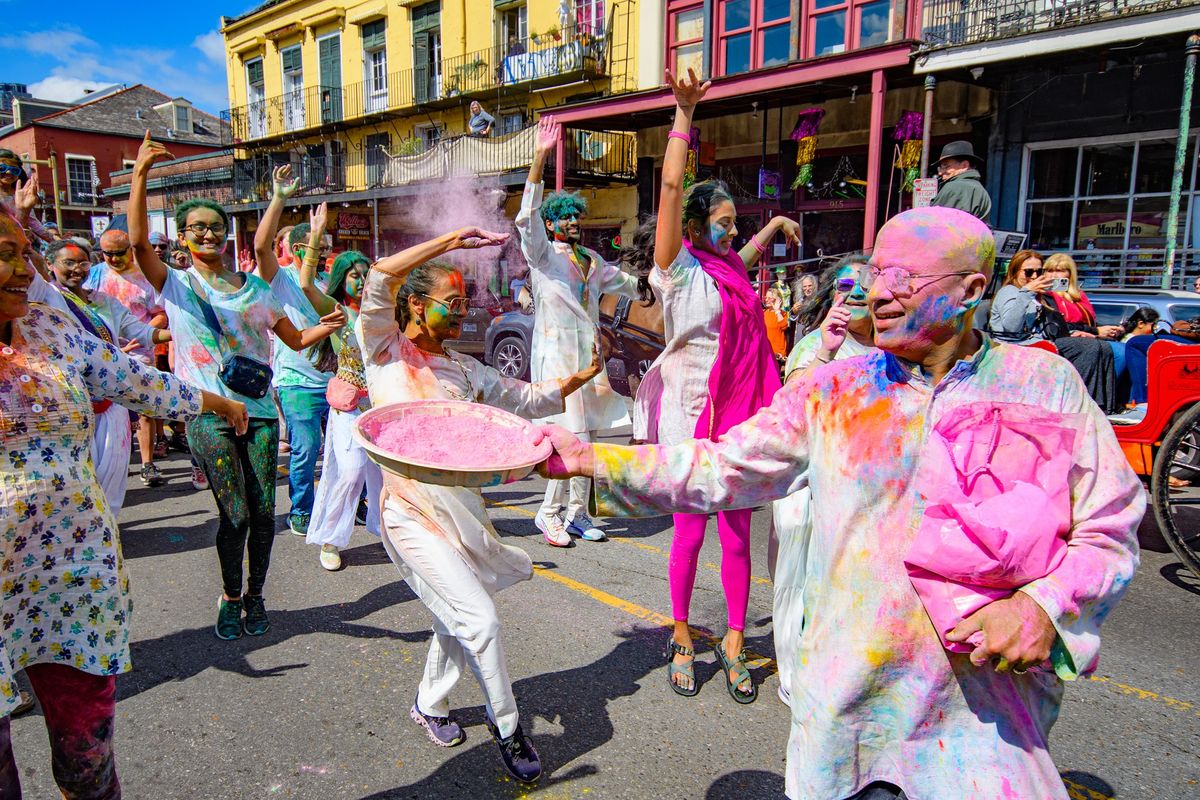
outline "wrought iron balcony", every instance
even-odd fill
[[[441,139],[427,146],[418,140],[407,140],[404,147],[417,151],[403,155],[386,153],[379,149],[312,156],[289,153],[262,155],[234,162],[234,196],[243,202],[264,201],[270,196],[272,169],[279,164],[289,163],[301,178],[300,196],[353,192],[470,177],[518,175],[530,167],[535,153],[536,127],[530,126],[518,132],[499,137],[454,136]],[[636,137],[625,133],[566,130],[564,145],[565,170],[568,178],[633,183],[636,179]],[[553,156],[546,166],[546,174],[551,181],[557,169]]]
[[[476,96],[481,99],[609,76],[612,65],[614,19],[619,19],[628,28],[629,4],[619,4],[613,7],[607,30],[576,25],[470,53],[387,74],[385,78],[337,86],[311,86],[223,111],[228,146],[284,137],[379,116],[399,116],[423,109],[452,107]],[[629,50],[627,43],[617,47],[623,53]]]
[[[1200,0],[926,0],[923,9],[923,38],[928,48],[940,48],[1008,38],[1031,33],[1089,24],[1198,4]]]

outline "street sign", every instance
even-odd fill
[[[913,180],[913,208],[929,207],[938,190],[938,178],[919,178]]]
[[[101,235],[107,230],[111,222],[111,218],[106,216],[93,215],[91,218],[91,227],[93,238],[98,240]]]

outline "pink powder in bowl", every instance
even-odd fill
[[[529,422],[502,410],[483,405],[458,401],[418,401],[375,408],[365,413],[358,423],[360,434],[372,448],[389,459],[408,465],[449,472],[502,472],[539,463],[551,454],[549,441],[533,444],[538,430]]]

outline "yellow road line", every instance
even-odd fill
[[[1065,778],[1063,778],[1064,785],[1067,789],[1070,800],[1112,800],[1114,799],[1098,791],[1089,788]]]
[[[673,628],[674,622],[670,617],[646,608],[541,566],[535,564],[535,574],[589,597],[601,603],[620,610],[638,618],[669,630]],[[773,675],[777,670],[774,660],[746,649],[747,666],[751,669],[763,669],[766,675]],[[691,626],[690,630],[694,638],[706,641],[713,645],[720,643],[721,638]]]
[[[1200,717],[1200,710],[1192,703],[1161,695],[1151,691],[1141,689],[1118,682],[1108,677],[1092,675],[1089,680],[1094,682],[1106,684],[1122,694],[1136,697],[1141,699],[1163,704],[1172,709]]]
[[[606,537],[611,541],[633,546],[648,552],[652,552],[669,558],[669,552],[657,546],[628,537],[610,535]],[[487,505],[512,511],[532,518],[537,514],[523,507],[486,500]],[[760,585],[772,585],[771,579],[751,575],[751,582]],[[705,568],[719,573],[720,569],[719,565],[708,562],[703,564]]]

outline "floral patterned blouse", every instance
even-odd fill
[[[89,458],[94,422],[91,399],[110,399],[134,411],[158,418],[188,419],[201,413],[201,393],[168,374],[145,367],[119,350],[84,333],[72,319],[54,308],[34,303],[26,316],[13,321],[11,345],[0,344],[0,614],[0,717],[11,711],[18,698],[12,673],[34,663],[62,663],[91,674],[111,675],[129,671],[128,628],[131,604],[127,577],[117,537],[117,527]]]

